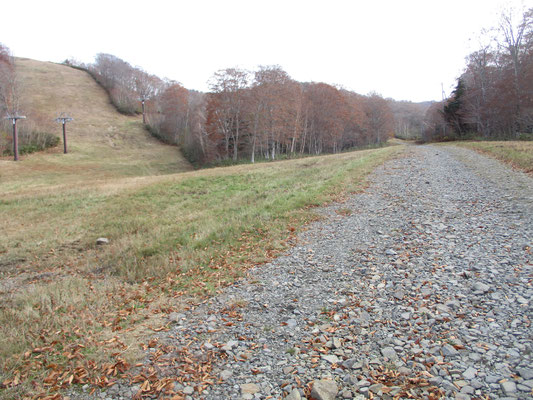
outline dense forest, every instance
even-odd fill
[[[472,137],[487,139],[516,139],[533,137],[533,7],[519,15],[510,10],[501,15],[499,25],[483,34],[479,49],[467,56],[465,69],[459,78],[455,89],[447,100],[432,105],[426,116],[424,135],[426,140],[458,139]]]
[[[235,161],[245,158],[253,162],[258,158],[269,159],[298,154],[314,154],[333,153],[354,147],[381,144],[393,135],[394,117],[389,101],[374,93],[364,96],[324,83],[301,83],[294,80],[279,66],[261,66],[256,71],[228,68],[215,72],[209,81],[209,94],[186,89],[177,82],[159,79],[110,54],[98,54],[94,63],[85,67],[108,92],[117,109],[124,113],[140,113],[144,107],[145,123],[152,133],[166,142],[181,145],[190,160],[201,163],[227,159]]]

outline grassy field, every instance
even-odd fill
[[[533,174],[533,141],[485,141],[481,142],[456,142],[452,143],[459,146],[466,147],[485,154],[498,159],[511,165],[516,168],[528,173]]]
[[[13,163],[11,157],[0,157],[0,182],[3,191],[16,191],[23,187],[49,187],[50,185],[125,177],[156,175],[181,172],[192,169],[177,147],[163,144],[151,136],[143,127],[141,117],[137,116],[125,116],[118,113],[110,103],[106,92],[85,72],[62,65],[26,59],[18,58],[16,62],[17,73],[21,82],[21,110],[28,118],[19,124],[36,124],[39,128],[61,136],[61,125],[52,121],[62,112],[66,112],[75,119],[67,125],[69,155],[62,154],[62,146],[43,153],[22,156],[20,163]]]
[[[142,346],[150,335],[167,323],[166,315],[187,306],[186,299],[209,295],[238,278],[250,267],[268,260],[289,246],[295,234],[308,222],[317,218],[313,211],[314,207],[343,197],[362,188],[367,174],[387,159],[400,153],[402,145],[385,148],[294,160],[212,169],[169,175],[98,179],[97,172],[81,183],[70,178],[59,185],[54,178],[55,170],[33,175],[24,170],[14,170],[20,177],[12,176],[9,185],[0,185],[0,361],[2,365],[0,397],[8,398],[39,393],[51,393],[73,384],[108,385],[110,367],[123,371],[138,359]],[[96,246],[98,236],[110,239],[109,245]]]

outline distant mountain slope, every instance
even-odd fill
[[[15,163],[6,158],[0,160],[0,182],[23,180],[25,175],[43,174],[43,183],[59,183],[83,178],[88,179],[110,178],[124,176],[136,176],[155,175],[187,171],[192,169],[177,147],[164,144],[151,136],[142,125],[140,116],[125,116],[117,112],[110,102],[107,94],[92,78],[88,73],[67,66],[46,62],[17,58],[16,69],[21,82],[22,111],[28,116],[28,120],[20,123],[34,123],[61,137],[61,126],[52,122],[61,112],[68,112],[75,120],[67,125],[69,155],[62,155],[62,147],[47,152],[24,156],[21,162]]]

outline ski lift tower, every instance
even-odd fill
[[[142,109],[142,117],[143,125],[147,124],[146,123],[145,112],[145,102],[148,100],[146,96],[142,96],[138,99],[141,101]]]
[[[63,134],[64,154],[67,154],[67,146],[66,127],[66,123],[74,120],[73,119],[72,117],[68,116],[64,113],[61,113],[59,117],[55,119],[56,122],[61,123],[62,123]]]
[[[14,161],[18,161],[19,159],[18,146],[18,140],[17,129],[16,124],[18,120],[22,119],[26,119],[26,116],[21,116],[16,114],[12,115],[7,114],[9,115],[4,119],[12,120],[13,132],[13,145]]]

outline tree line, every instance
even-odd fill
[[[209,93],[186,89],[178,82],[157,77],[113,55],[101,53],[96,56],[94,62],[89,65],[67,59],[64,64],[87,71],[107,91],[112,102],[120,113],[131,115],[143,113],[146,126],[154,136],[168,143],[179,145],[190,160],[198,164],[209,163],[214,161],[247,159],[253,162],[258,158],[271,160],[305,154],[334,153],[360,146],[378,145],[384,142],[396,131],[403,137],[419,136],[422,125],[422,117],[427,105],[407,102],[396,102],[373,92],[365,96],[321,82],[299,82],[293,79],[279,66],[260,66],[254,71],[235,68],[228,68],[215,72],[209,81]],[[17,113],[19,106],[20,84],[13,59],[7,47],[1,45],[0,70],[0,106],[2,115]],[[21,125],[20,132],[22,148],[41,149],[59,143],[55,136],[43,133],[42,125],[35,117]],[[0,134],[0,153],[10,153],[9,127],[4,120]],[[41,143],[37,147],[30,143]]]
[[[375,92],[365,96],[324,83],[303,83],[295,81],[279,66],[260,66],[255,72],[232,67],[215,72],[208,83],[210,91],[206,93],[186,89],[179,82],[158,78],[110,54],[97,54],[94,64],[82,65],[71,60],[65,63],[87,70],[108,92],[113,103],[121,113],[133,114],[142,112],[140,102],[145,101],[146,126],[156,136],[169,143],[180,145],[189,159],[198,164],[226,159],[235,161],[245,158],[253,162],[258,158],[267,159],[305,154],[335,153],[358,146],[383,144],[394,132],[394,115],[388,101]]]
[[[467,56],[465,69],[458,79],[456,87],[449,98],[445,101],[432,105],[426,116],[426,126],[424,132],[426,139],[447,139],[464,138],[473,135],[486,139],[516,139],[533,137],[533,8],[518,13],[512,9],[502,13],[498,26],[484,32],[479,49]]]

